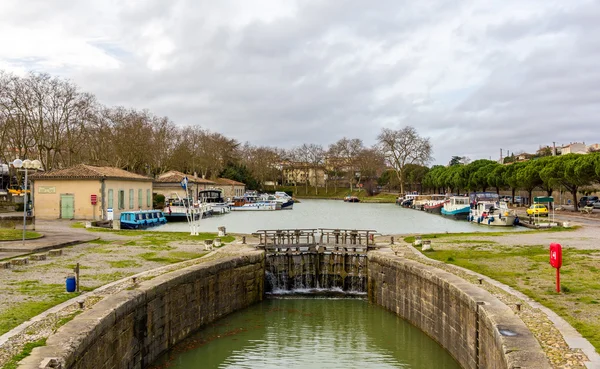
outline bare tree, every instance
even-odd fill
[[[350,190],[353,191],[353,184],[356,177],[356,161],[357,155],[364,149],[362,140],[358,139],[348,139],[344,137],[332,145],[330,147],[330,151],[338,155],[337,159],[333,160],[338,160],[341,170],[345,173],[350,185]]]
[[[324,162],[325,152],[321,145],[314,144],[310,144],[306,146],[307,152],[307,158],[311,168],[313,172],[313,185],[315,189],[315,195],[318,195],[319,176],[320,170],[323,170],[324,180],[325,182],[326,180],[323,166]]]
[[[414,127],[407,126],[399,130],[393,130],[384,127],[378,137],[378,141],[388,163],[394,167],[401,189],[401,193],[404,194],[404,169],[407,164],[415,164],[424,165],[431,161],[432,157],[432,147],[429,138],[420,137]]]
[[[260,146],[262,147],[255,147],[246,142],[241,149],[241,157],[242,163],[246,166],[261,185],[268,181],[276,181],[280,170],[278,170],[281,159],[280,155],[275,148]]]

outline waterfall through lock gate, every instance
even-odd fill
[[[314,295],[365,295],[367,291],[367,249],[374,246],[371,239],[375,231],[369,230],[309,229],[293,230],[262,230],[255,233],[260,239],[259,248],[264,248],[266,253],[265,264],[265,290],[267,294],[274,295],[303,294]]]

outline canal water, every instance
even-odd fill
[[[483,232],[492,231],[515,230],[522,227],[490,227],[452,219],[446,218],[442,216],[405,208],[392,204],[349,203],[337,200],[317,200],[303,199],[300,203],[294,204],[293,210],[265,211],[238,211],[223,215],[218,215],[200,220],[200,232],[217,232],[218,226],[226,226],[227,232],[238,233],[252,233],[262,229],[301,229],[322,228],[375,230],[384,235],[394,234],[460,232]],[[189,231],[189,226],[184,222],[179,223],[170,223],[155,229],[159,231]]]
[[[433,368],[458,369],[459,365],[444,349],[417,328],[380,307],[370,304],[364,299],[285,298],[281,299],[269,299],[225,318],[191,336],[157,361],[151,368],[191,369],[196,368],[266,368],[270,369],[321,368],[335,369],[364,368],[374,369],[383,368],[429,369]]]

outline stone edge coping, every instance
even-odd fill
[[[21,361],[18,368],[36,368],[46,358],[57,358],[64,361],[65,367],[70,367],[75,361],[76,357],[80,357],[97,338],[101,336],[108,326],[114,325],[116,321],[141,303],[151,300],[157,295],[180,283],[200,270],[208,269],[210,274],[215,274],[223,270],[237,267],[247,263],[243,262],[248,260],[251,264],[261,262],[263,258],[263,252],[259,251],[248,250],[249,252],[209,261],[204,263],[196,264],[159,275],[152,279],[140,282],[135,285],[135,289],[125,289],[106,297],[97,303],[90,309],[85,311],[63,326],[48,338],[46,345],[34,349],[30,356]]]
[[[565,320],[553,311],[517,290],[511,287],[482,274],[473,271],[456,265],[446,264],[440,261],[429,258],[411,244],[406,244],[418,257],[434,263],[449,265],[466,273],[480,278],[492,285],[499,288],[508,293],[528,303],[532,308],[536,308],[543,312],[554,325],[562,335],[569,348],[582,350],[587,357],[589,361],[584,363],[588,369],[600,369],[600,356],[591,343],[586,339],[572,326]]]
[[[494,335],[498,348],[502,350],[501,354],[504,358],[507,368],[517,367],[538,368],[552,368],[540,345],[523,321],[515,315],[513,311],[489,292],[453,274],[430,265],[426,265],[413,260],[402,258],[393,254],[390,249],[369,252],[369,260],[373,260],[388,266],[393,266],[402,268],[436,284],[453,290],[465,297],[473,309],[477,309],[477,302],[485,302],[479,306],[479,315],[486,326]],[[517,336],[505,336],[500,333],[499,328],[516,332]]]
[[[166,265],[158,268],[141,272],[110,283],[100,286],[92,291],[86,292],[80,295],[55,306],[28,320],[0,336],[0,348],[12,338],[23,332],[32,325],[43,320],[49,316],[49,315],[57,313],[69,307],[78,303],[78,301],[85,300],[86,298],[98,295],[105,291],[121,284],[129,284],[132,278],[142,279],[144,276],[172,268],[180,263]],[[220,252],[225,252],[228,250],[228,246],[234,244],[228,244],[223,247],[207,254],[197,260],[208,257]],[[190,260],[180,262],[183,263],[190,262]],[[163,274],[171,273],[170,271]],[[199,263],[203,265],[207,263]],[[177,271],[176,269],[171,272]]]

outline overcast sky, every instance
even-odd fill
[[[158,115],[166,115],[179,125],[197,124],[245,143],[289,148],[304,143],[330,144],[343,137],[360,138],[368,145],[374,144],[381,127],[396,129],[413,125],[421,135],[431,138],[436,163],[447,163],[452,155],[498,159],[501,150],[534,152],[541,146],[585,141],[586,145],[600,141],[600,1],[580,0],[503,0],[499,1],[403,0],[218,0],[147,0],[141,1],[93,0],[4,0],[0,2],[0,69],[22,74],[32,70],[68,77],[105,104],[148,109]]]

